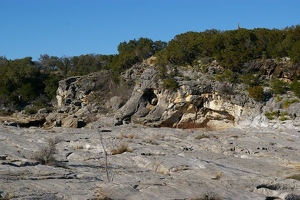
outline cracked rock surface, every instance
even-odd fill
[[[191,199],[200,198],[206,195],[227,199],[259,199],[263,200],[268,198],[289,199],[300,199],[300,132],[296,129],[285,129],[242,127],[238,127],[221,130],[193,129],[152,128],[134,125],[113,126],[113,120],[103,118],[89,126],[101,128],[83,128],[79,129],[55,127],[49,130],[37,128],[20,128],[0,125],[0,194],[2,198],[22,199],[100,199],[106,197],[112,199]],[[53,162],[43,165],[36,159],[36,155],[47,147],[51,138],[60,138],[60,142],[55,145],[56,150],[53,154]],[[112,150],[118,150],[112,155]],[[107,158],[103,151],[107,151]]]

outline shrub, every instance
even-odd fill
[[[260,86],[255,86],[248,89],[249,95],[249,96],[257,101],[260,101],[264,100],[264,92],[262,87]]]
[[[283,116],[285,117],[280,117],[279,120],[281,121],[285,121],[289,119],[290,118]]]
[[[265,112],[265,115],[269,120],[273,120],[275,117],[279,117],[280,116],[280,112],[278,111],[275,111],[271,112]]]
[[[221,82],[226,81],[228,81],[232,83],[236,82],[236,76],[234,72],[230,70],[227,69],[221,74],[216,75],[216,80]]]
[[[251,87],[257,86],[259,83],[259,77],[254,74],[246,74],[244,75],[243,75],[239,77],[239,81]]]
[[[297,82],[299,81],[295,78],[291,84],[290,83],[290,88],[292,92],[293,92],[295,96],[300,97],[300,82]]]
[[[55,139],[49,138],[51,139],[47,139],[47,146],[43,147],[40,147],[40,151],[37,152],[34,157],[40,164],[45,165],[57,165],[58,163],[56,159],[54,158],[54,154],[57,153],[56,145],[64,140],[61,139],[63,138],[57,137],[53,138]]]
[[[288,85],[286,82],[282,81],[281,80],[276,78],[272,78],[271,81],[271,91],[275,94],[283,94],[287,91]]]
[[[173,78],[167,77],[169,78],[164,79],[163,81],[163,85],[164,89],[169,89],[174,90],[178,88],[179,86],[176,80]]]
[[[37,113],[38,112],[38,108],[35,106],[29,106],[25,108],[25,111],[24,109],[25,114],[29,115],[33,115]]]

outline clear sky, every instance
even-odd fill
[[[175,35],[191,31],[204,31],[208,29],[227,30],[236,29],[239,22],[242,28],[252,29],[257,28],[281,29],[294,25],[300,25],[300,0],[0,0],[0,55],[10,59],[22,58],[30,56],[36,61],[42,53],[52,56],[73,56],[92,53],[99,54],[116,54],[119,43],[142,37],[169,42]]]

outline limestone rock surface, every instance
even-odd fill
[[[37,128],[22,128],[0,125],[0,194],[2,198],[7,197],[11,199],[84,199],[108,198],[113,199],[160,199],[164,200],[177,199],[191,199],[200,198],[206,195],[226,199],[259,199],[264,200],[268,198],[288,199],[292,197],[299,200],[300,190],[299,172],[300,166],[300,136],[299,129],[291,129],[284,124],[277,128],[257,128],[246,126],[241,126],[220,130],[201,129],[154,128],[129,124],[121,126],[114,126],[114,119],[102,116],[98,121],[91,123],[84,128],[70,128],[54,127],[48,130]],[[45,166],[36,159],[36,155],[47,147],[52,138],[61,138],[60,142],[56,144],[56,150],[53,154],[56,162]],[[114,149],[119,149],[119,153],[111,154]],[[104,150],[109,154],[106,158]]]

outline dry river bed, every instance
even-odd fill
[[[238,127],[224,130],[190,129],[152,128],[132,125],[114,126],[109,122],[97,122],[85,128],[77,129],[55,128],[48,130],[34,127],[28,128],[22,128],[0,125],[0,199],[108,199],[160,199],[164,200],[181,199],[229,199],[238,200],[253,199],[257,200],[274,199],[300,199],[300,134],[298,129],[279,129],[244,127]]]

